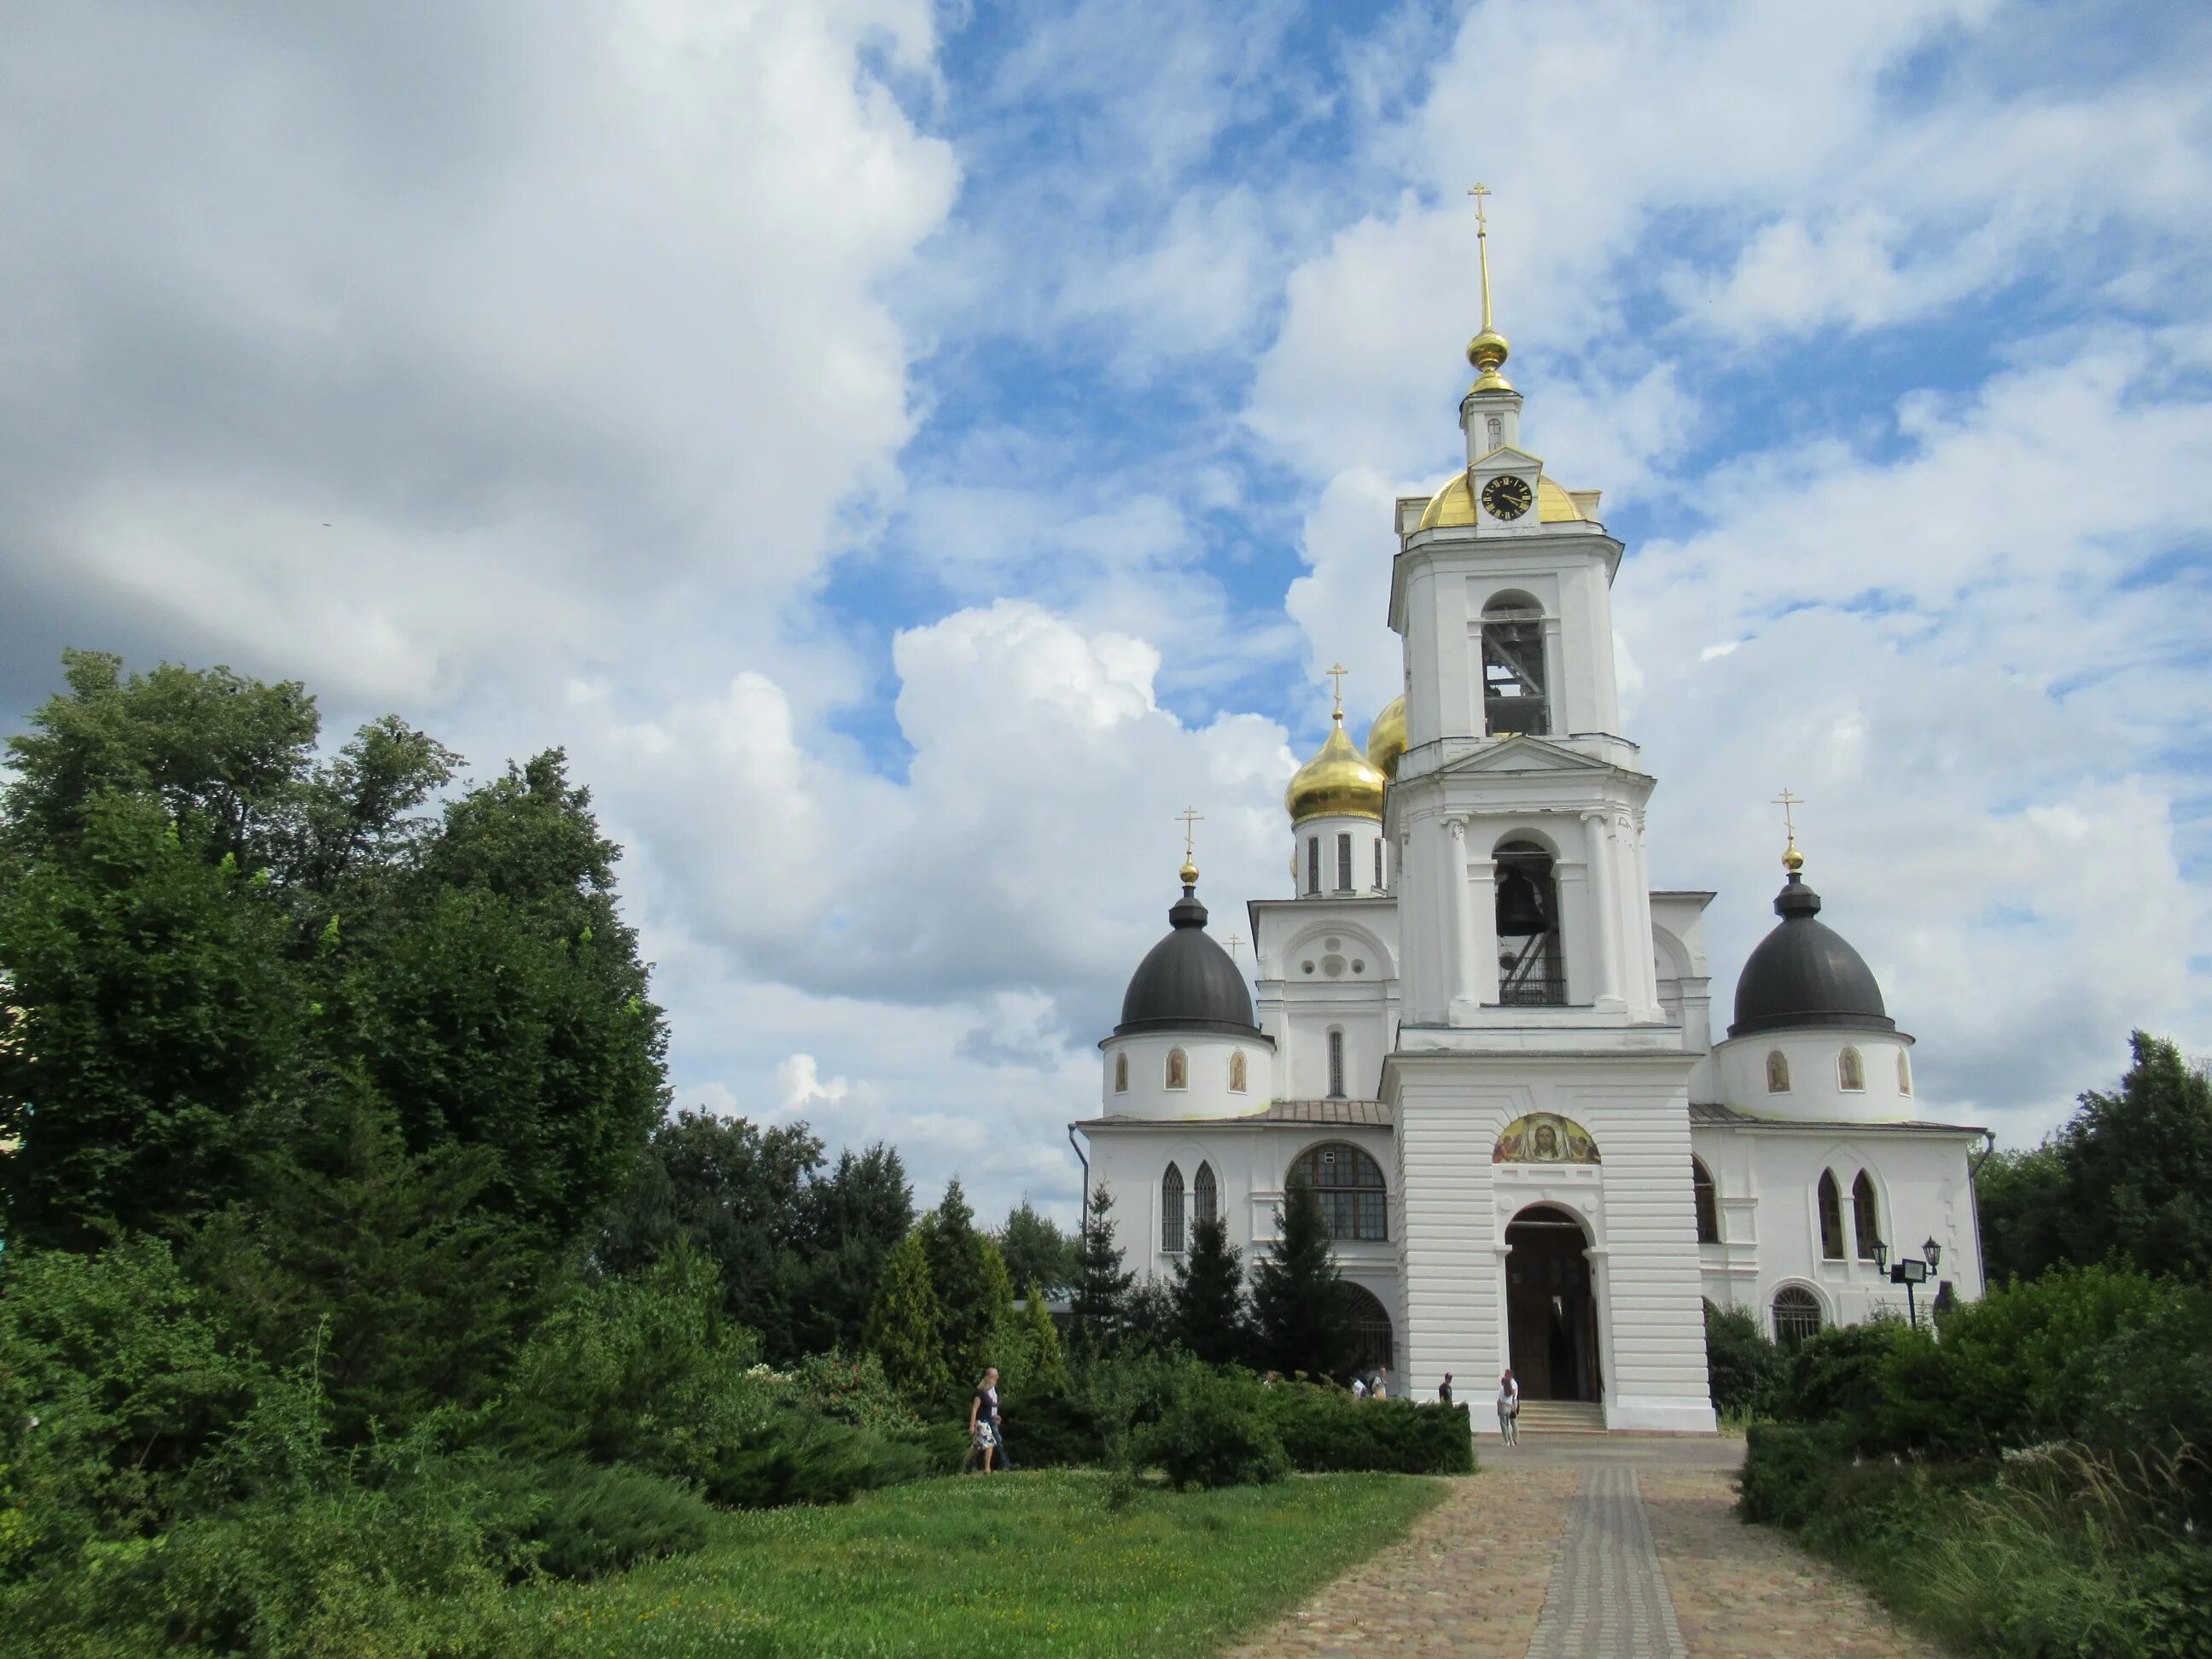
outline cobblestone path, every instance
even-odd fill
[[[1526,1652],[1530,1659],[1685,1659],[1686,1651],[1644,1512],[1635,1468],[1618,1464],[1595,1466],[1584,1472],[1553,1567],[1537,1630]]]
[[[1397,1658],[1453,1654],[1473,1659],[1607,1659],[1617,1654],[1639,1659],[1828,1659],[1832,1656],[1942,1659],[1943,1650],[1902,1630],[1854,1583],[1806,1555],[1782,1534],[1736,1519],[1729,1447],[1711,1441],[1681,1443],[1590,1437],[1580,1446],[1483,1447],[1484,1468],[1418,1522],[1409,1538],[1340,1577],[1286,1619],[1232,1650],[1229,1659]]]

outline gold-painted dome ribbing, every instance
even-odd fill
[[[1370,726],[1366,746],[1367,761],[1387,778],[1394,781],[1399,761],[1407,748],[1406,702],[1402,694],[1381,710]]]
[[[1477,514],[1466,472],[1458,473],[1431,498],[1419,522],[1419,530],[1470,526],[1477,523]],[[1568,492],[1547,476],[1540,476],[1535,495],[1539,523],[1577,522],[1587,519]]]
[[[1382,817],[1386,777],[1358,752],[1345,731],[1340,709],[1334,715],[1330,736],[1318,754],[1297,772],[1285,792],[1285,802],[1294,825],[1320,817]]]

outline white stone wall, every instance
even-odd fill
[[[1770,1032],[1723,1041],[1713,1048],[1722,1102],[1756,1115],[1797,1120],[1890,1122],[1934,1118],[1904,1085],[1910,1081],[1911,1037],[1904,1034],[1837,1028]],[[1842,1055],[1846,1047],[1858,1051],[1864,1088],[1851,1091],[1842,1087]],[[1778,1050],[1786,1058],[1789,1091],[1771,1093],[1767,1087],[1767,1056]]]
[[[1704,1295],[1717,1304],[1749,1307],[1771,1334],[1773,1294],[1785,1285],[1799,1285],[1814,1293],[1827,1325],[1860,1322],[1885,1310],[1906,1314],[1906,1292],[1857,1252],[1852,1194],[1856,1176],[1863,1170],[1874,1181],[1879,1232],[1894,1256],[1921,1255],[1923,1241],[1933,1236],[1944,1252],[1936,1273],[1916,1294],[1924,1316],[1942,1280],[1950,1280],[1960,1300],[1982,1296],[1984,1283],[1969,1172],[1979,1137],[1962,1132],[1697,1125],[1692,1132],[1693,1148],[1715,1177],[1723,1242],[1700,1246]],[[1817,1192],[1821,1172],[1832,1170],[1838,1188],[1844,1256],[1834,1261],[1822,1255]]]
[[[1156,1031],[1109,1037],[1101,1045],[1101,1115],[1157,1119],[1215,1118],[1244,1115],[1266,1109],[1273,1084],[1275,1060],[1273,1046],[1263,1039],[1198,1031]],[[1169,1054],[1180,1048],[1186,1058],[1186,1085],[1179,1090],[1167,1087]],[[1246,1089],[1240,1092],[1231,1090],[1232,1053],[1245,1055]],[[1126,1091],[1116,1091],[1116,1057],[1124,1054],[1129,1060],[1129,1086]]]
[[[1391,861],[1386,847],[1383,859],[1384,884],[1379,887],[1375,881],[1375,850],[1383,834],[1381,821],[1370,817],[1317,817],[1294,826],[1291,896],[1304,898],[1335,898],[1376,896],[1388,891]],[[1340,870],[1340,837],[1349,838],[1351,856],[1350,886],[1339,885]],[[1317,890],[1310,884],[1310,845],[1318,845],[1320,883]]]

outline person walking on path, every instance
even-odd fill
[[[1521,1391],[1510,1365],[1501,1376],[1496,1405],[1501,1437],[1504,1443],[1509,1446],[1517,1443],[1517,1414]]]
[[[1364,1401],[1368,1394],[1365,1380],[1362,1377],[1355,1375],[1351,1384],[1351,1392],[1354,1401]]]
[[[993,1473],[994,1459],[1000,1459],[1000,1468],[1011,1469],[1011,1464],[1000,1457],[1003,1449],[998,1392],[999,1371],[994,1368],[988,1368],[975,1389],[968,1426],[971,1442],[971,1464],[979,1454],[984,1474]]]
[[[1452,1407],[1453,1402],[1452,1373],[1445,1373],[1438,1388],[1437,1395],[1438,1402],[1447,1407]]]

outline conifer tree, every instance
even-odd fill
[[[1066,1393],[1071,1382],[1058,1331],[1053,1320],[1042,1282],[1032,1279],[1026,1288],[1026,1305],[1021,1316],[1030,1369],[1025,1388],[1032,1394]]]
[[[1136,1275],[1123,1267],[1123,1253],[1115,1243],[1111,1192],[1103,1182],[1092,1189],[1078,1261],[1078,1270],[1072,1309],[1078,1343],[1092,1346],[1118,1329]]]
[[[1001,1252],[989,1237],[979,1235],[982,1289],[977,1306],[976,1339],[957,1356],[961,1364],[955,1376],[963,1382],[975,1381],[987,1366],[996,1365],[1026,1384],[1029,1370],[1026,1334],[1014,1310],[1012,1280]]]
[[[887,1379],[913,1401],[935,1405],[949,1387],[950,1377],[945,1367],[940,1309],[931,1279],[928,1260],[918,1229],[906,1236],[888,1255],[868,1323],[866,1345],[882,1364]]]
[[[1217,1218],[1198,1222],[1193,1230],[1190,1249],[1176,1266],[1174,1277],[1171,1331],[1174,1339],[1197,1358],[1217,1364],[1241,1362],[1249,1353],[1249,1333],[1240,1251],[1227,1243],[1225,1222]]]
[[[1286,1185],[1284,1206],[1278,1213],[1279,1240],[1267,1260],[1255,1264],[1252,1298],[1256,1352],[1263,1365],[1290,1374],[1301,1370],[1317,1376],[1339,1376],[1348,1371],[1353,1352],[1353,1335],[1342,1276],[1334,1256],[1326,1222],[1316,1193],[1301,1171],[1293,1170]]]
[[[940,1205],[924,1217],[918,1230],[942,1316],[942,1358],[949,1373],[967,1382],[979,1373],[1001,1311],[1011,1316],[1011,1285],[995,1291],[989,1281],[985,1254],[988,1240],[975,1229],[973,1214],[957,1176],[950,1181]]]

